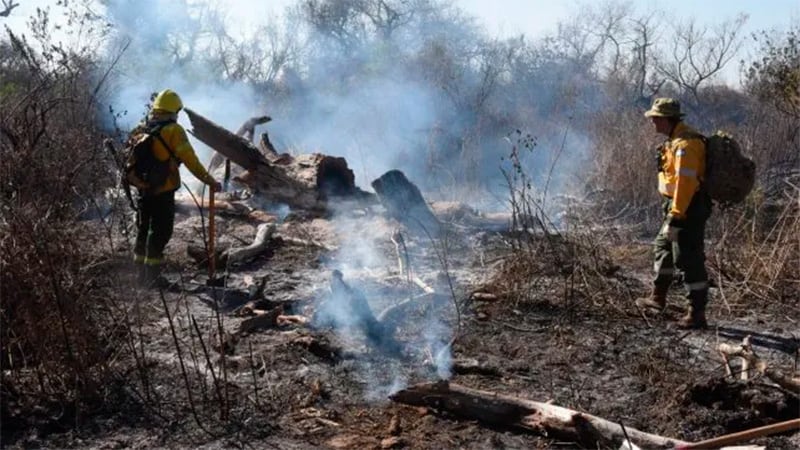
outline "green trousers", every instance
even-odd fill
[[[173,232],[175,209],[174,191],[154,195],[140,196],[138,200],[138,228],[134,251],[134,261],[149,266],[159,266],[163,261],[164,250],[171,237]]]
[[[656,288],[666,290],[671,284],[677,271],[682,272],[688,299],[706,299],[709,285],[707,272],[705,266],[704,241],[705,224],[711,212],[712,204],[710,198],[703,192],[699,190],[694,196],[687,211],[687,216],[678,233],[678,238],[676,242],[669,241],[664,231],[672,200],[666,197],[663,204],[664,221],[654,242],[655,270],[654,284]]]

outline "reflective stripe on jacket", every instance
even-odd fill
[[[181,184],[179,169],[179,164],[183,163],[194,176],[204,183],[211,184],[213,180],[199,160],[194,150],[189,141],[185,131],[180,124],[173,122],[168,124],[161,129],[161,136],[169,147],[175,157],[178,161],[172,160],[170,164],[170,173],[163,186],[156,190],[155,194],[176,190],[180,188]],[[165,161],[170,158],[170,153],[159,139],[153,140],[153,150],[155,157],[162,161]]]
[[[670,215],[678,219],[685,219],[687,210],[694,194],[698,191],[701,181],[705,176],[705,145],[699,133],[680,121],[675,127],[669,139],[662,148],[662,170],[659,174],[659,192],[663,195],[672,199]]]

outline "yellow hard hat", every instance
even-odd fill
[[[166,89],[157,94],[152,106],[153,109],[162,110],[171,113],[177,113],[184,107],[181,100],[177,93],[169,89]]]

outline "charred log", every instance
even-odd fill
[[[259,147],[262,151],[265,156],[272,162],[277,164],[282,155],[279,153],[270,140],[268,133],[264,132],[261,136],[259,143]],[[282,154],[286,156],[290,158],[288,154]]]
[[[402,348],[400,344],[395,340],[393,330],[385,326],[376,319],[363,293],[359,290],[348,285],[343,279],[342,273],[335,269],[332,274],[330,285],[331,296],[320,304],[311,322],[316,326],[328,326],[359,329],[363,332],[369,345],[392,356],[400,356]]]
[[[416,406],[426,406],[472,420],[478,420],[488,424],[544,434],[578,442],[589,448],[600,446],[612,446],[617,449],[626,439],[626,434],[634,444],[647,448],[670,448],[688,443],[681,441],[647,433],[627,427],[624,431],[620,425],[598,417],[554,405],[470,388],[442,381],[442,382],[415,385],[389,396],[393,401]]]
[[[386,209],[388,215],[401,223],[412,232],[417,235],[437,237],[441,230],[441,225],[430,209],[417,186],[410,182],[406,176],[400,170],[391,170],[375,180],[371,184],[381,203]]]
[[[301,336],[291,341],[292,344],[300,346],[304,348],[311,353],[327,361],[332,364],[335,364],[345,359],[351,358],[354,356],[331,344],[325,337]]]
[[[283,307],[277,307],[268,311],[258,310],[254,310],[255,316],[249,318],[242,321],[239,326],[237,333],[239,335],[256,331],[261,329],[273,327],[277,325],[277,317],[283,314]]]
[[[244,123],[237,131],[235,134],[241,136],[245,137],[248,141],[252,141],[254,136],[255,126],[263,124],[268,122],[272,120],[271,117],[264,115],[266,116],[259,116],[251,118]]]
[[[193,126],[191,131],[196,137],[233,162],[249,172],[237,179],[257,192],[274,201],[284,203],[295,209],[326,210],[328,198],[338,196],[366,199],[370,196],[355,186],[353,173],[348,167],[345,159],[318,154],[302,155],[292,158],[284,164],[278,165],[273,163],[248,140],[229,131],[190,109],[185,109]]]

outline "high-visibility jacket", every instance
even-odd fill
[[[194,150],[189,141],[185,131],[181,125],[175,122],[171,122],[163,127],[160,132],[161,136],[170,149],[174,158],[171,158],[169,174],[163,185],[155,190],[154,194],[172,191],[179,189],[181,185],[179,169],[180,163],[185,164],[188,170],[197,178],[205,184],[212,184],[214,181],[200,162]],[[162,161],[170,160],[170,153],[159,139],[153,139],[153,150],[155,157]]]
[[[669,214],[674,218],[680,220],[686,218],[686,212],[695,193],[699,190],[701,183],[705,176],[706,166],[705,145],[700,134],[680,121],[674,128],[669,138],[661,149],[661,170],[658,177],[659,184],[658,188],[660,193],[672,200]]]

